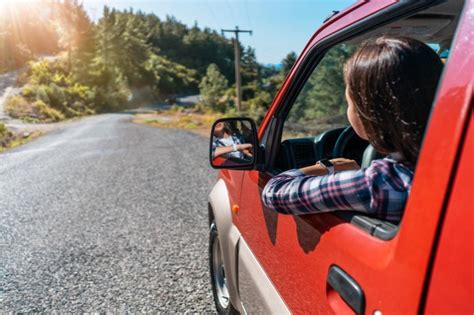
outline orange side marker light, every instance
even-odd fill
[[[239,210],[239,206],[237,205],[233,205],[232,208],[232,213],[236,215],[238,214]]]

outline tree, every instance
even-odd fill
[[[210,64],[207,69],[206,75],[202,80],[199,85],[201,96],[204,103],[214,110],[225,111],[225,105],[221,100],[221,99],[228,88],[228,82],[226,78],[220,72],[218,67],[214,64]]]
[[[345,91],[345,87],[343,77],[343,66],[347,59],[352,55],[357,47],[345,44],[341,44],[329,50],[321,61],[317,66],[304,86],[297,98],[290,113],[290,121],[302,123],[306,121],[316,120],[325,117],[339,116],[346,110]]]
[[[3,9],[0,15],[0,73],[21,67],[25,65],[27,61],[34,59],[37,55],[57,53],[58,49],[58,36],[51,22],[53,18],[51,13],[53,4],[49,2],[45,3],[41,2],[32,2],[25,6],[25,2],[1,1],[0,5]]]
[[[56,27],[56,31],[59,36],[59,43],[62,48],[66,49],[68,57],[68,71],[70,71],[72,66],[72,56],[73,50],[77,45],[80,40],[80,34],[83,30],[83,22],[90,22],[85,12],[80,4],[75,0],[62,0],[64,1],[54,3],[54,23]]]
[[[234,82],[235,78],[234,72],[233,47],[231,41],[226,39],[216,32],[208,28],[201,29],[196,25],[189,30],[183,40],[185,47],[185,52],[178,56],[177,61],[186,66],[197,70],[201,77],[205,75],[209,64],[214,63],[218,66],[222,74],[232,83]]]
[[[98,111],[116,110],[144,91],[153,98],[162,98],[172,94],[197,93],[200,89],[206,104],[216,110],[226,111],[226,101],[222,101],[225,95],[230,92],[227,85],[234,84],[234,55],[232,42],[210,28],[200,28],[196,22],[191,28],[169,15],[163,21],[155,15],[131,10],[117,10],[104,6],[102,18],[96,23],[91,21],[79,0],[49,0],[43,3],[47,14],[35,14],[36,10],[43,11],[42,5],[36,4],[30,9],[25,6],[25,18],[18,21],[21,34],[27,34],[24,39],[15,38],[13,20],[0,20],[0,71],[24,65],[26,59],[33,59],[37,55],[57,51],[58,46],[67,52],[68,58],[63,58],[59,55],[55,58],[61,64],[60,71],[53,67],[43,75],[28,74],[31,80],[25,78],[25,82],[37,80],[52,74],[62,78],[61,83],[53,82],[58,88],[53,86],[58,95],[72,93],[85,89],[89,91],[87,98],[70,98]],[[262,113],[282,81],[276,68],[266,67],[258,63],[253,48],[242,48],[242,73],[244,108]],[[49,90],[49,84],[38,82],[38,91]]]
[[[257,81],[261,81],[261,66],[256,59],[255,51],[252,47],[248,47],[242,52],[241,63],[241,67],[242,85],[247,85]]]
[[[182,65],[172,61],[163,56],[152,54],[145,64],[145,68],[149,76],[149,81],[157,96],[164,96],[174,94],[189,92],[191,86],[196,84],[196,78],[197,74],[195,70],[190,69]]]
[[[289,72],[296,61],[297,57],[296,53],[295,52],[291,52],[287,54],[287,55],[282,61],[282,67],[281,71],[284,77],[285,76],[289,73]]]
[[[146,32],[144,23],[139,16],[129,12],[118,12],[114,10],[111,11],[105,6],[103,17],[98,24],[96,32],[96,36],[98,47],[97,56],[106,67],[117,67],[124,75],[131,86],[141,87],[149,83],[145,81],[146,76],[144,66],[151,53],[151,48],[147,43]]]
[[[261,89],[262,85],[262,78],[260,69],[261,65],[257,62],[255,54],[255,50],[250,47],[248,47],[243,50],[241,60],[241,67],[242,89],[242,98],[244,102],[244,109],[246,105],[249,105],[244,101],[254,98],[257,92]]]
[[[95,56],[97,48],[95,37],[95,26],[87,14],[82,4],[79,4],[77,0],[68,0],[55,3],[55,14],[54,19],[56,28],[59,38],[58,42],[68,51],[68,72],[72,73],[80,80],[85,81],[89,74],[88,68],[83,65],[91,65]]]

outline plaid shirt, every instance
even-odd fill
[[[212,145],[212,156],[215,157],[215,152],[217,147],[223,147],[230,146],[233,144],[241,144],[242,142],[239,137],[235,136],[237,135],[232,135],[231,137],[227,138],[227,140],[220,139],[215,136],[213,136]],[[234,151],[223,155],[223,157],[234,157],[242,159],[246,157],[245,156],[241,151]]]
[[[272,178],[265,187],[262,194],[262,199],[265,206],[283,214],[308,214],[340,210],[348,210],[365,212],[374,215],[379,218],[391,221],[399,221],[410,191],[413,175],[413,171],[395,160],[388,157],[383,159],[372,161],[371,165],[365,169],[341,172],[324,176],[309,176],[296,169],[284,172]]]

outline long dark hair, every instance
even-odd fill
[[[344,73],[348,94],[355,106],[367,134],[369,142],[381,153],[385,154],[395,152],[401,153],[406,164],[415,165],[421,144],[443,65],[437,54],[428,46],[422,42],[411,38],[388,36],[382,36],[364,43],[360,49],[346,62]]]

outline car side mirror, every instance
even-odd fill
[[[213,168],[220,169],[239,169],[243,170],[254,169],[257,161],[258,145],[257,130],[255,122],[249,118],[224,118],[216,121],[213,125],[210,138],[210,163]]]

